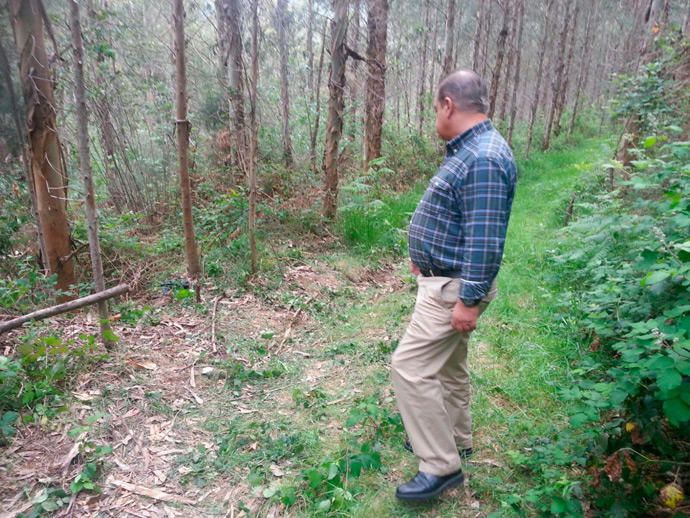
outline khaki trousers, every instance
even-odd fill
[[[460,333],[451,327],[451,311],[458,298],[460,280],[446,277],[428,277],[418,276],[418,293],[411,321],[392,358],[392,377],[399,409],[414,452],[420,460],[419,470],[439,476],[446,475],[457,471],[461,464],[458,448],[472,448],[470,402],[470,382],[467,364],[467,348],[471,333]],[[484,311],[497,292],[495,280],[488,295],[480,304],[480,312]]]

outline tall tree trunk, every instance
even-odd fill
[[[489,43],[492,32],[493,12],[493,8],[494,0],[490,0],[487,2],[485,0],[481,3],[488,3],[488,11],[485,18],[486,20],[486,30],[484,30],[482,48],[482,70],[481,75],[485,80],[489,72]]]
[[[7,54],[2,43],[4,36],[4,32],[0,27],[0,72],[4,77],[12,111],[12,116],[18,140],[21,144],[22,165],[30,196],[31,204],[31,211],[35,225],[39,251],[39,261],[43,266],[47,257],[44,238],[39,221],[35,186],[34,182],[34,178],[31,167],[31,153],[27,134],[26,121],[22,120],[18,100],[15,94],[10,65]]]
[[[192,195],[189,174],[189,159],[188,155],[190,128],[191,124],[187,119],[187,93],[186,70],[184,24],[185,13],[183,4],[183,0],[173,0],[174,49],[176,68],[176,131],[178,152],[180,189],[183,214],[183,222],[185,242],[185,250],[188,275],[192,278],[197,278],[201,272],[199,255],[194,228],[192,210]]]
[[[424,127],[425,117],[426,75],[427,56],[428,46],[428,31],[424,30],[420,67],[421,69],[418,102],[418,119],[419,123],[418,130],[419,135],[422,136]],[[424,28],[429,27],[430,9],[429,0],[424,0]]]
[[[524,26],[525,10],[524,0],[519,0],[519,4],[516,13],[518,17],[517,41],[513,81],[512,87],[512,94],[510,110],[510,122],[508,132],[508,144],[512,146],[513,133],[517,110],[517,100],[522,72],[521,67],[522,46],[523,30]]]
[[[573,105],[568,131],[569,137],[573,133],[579,109],[580,98],[583,90],[586,86],[589,76],[591,66],[591,62],[590,58],[592,46],[592,29],[593,21],[597,19],[599,4],[598,0],[592,0],[593,5],[589,5],[586,23],[584,38],[584,47],[583,51]]]
[[[541,87],[543,79],[544,65],[546,48],[548,47],[552,10],[555,0],[546,0],[546,6],[545,19],[541,41],[538,50],[539,53],[537,58],[538,66],[536,76],[536,83],[533,92],[533,96],[531,104],[526,148],[525,155],[529,156],[531,146],[533,138],[533,131],[541,93]]]
[[[580,7],[580,0],[575,0],[575,9],[572,21],[568,47],[568,52],[564,72],[562,85],[559,93],[556,116],[555,118],[554,135],[559,137],[561,130],[562,118],[564,109],[567,101],[567,95],[570,82],[571,68],[572,61],[577,38],[577,30]]]
[[[542,141],[542,150],[547,150],[550,146],[550,140],[562,86],[564,79],[565,57],[569,25],[571,16],[571,2],[566,2],[567,6],[564,15],[559,46],[555,50],[557,54],[556,75],[553,84],[551,105]]]
[[[358,90],[360,70],[360,59],[353,59],[350,61],[349,74],[347,81],[349,93],[349,105],[347,121],[347,132],[348,139],[352,144],[355,140],[358,123],[359,94]],[[361,0],[354,0],[352,20],[348,32],[349,46],[357,52],[360,53],[360,22]]]
[[[326,42],[327,24],[327,20],[325,20],[322,31],[321,49],[319,59],[315,89],[315,112],[314,125],[311,130],[310,141],[310,157],[311,169],[315,174],[317,170],[317,157],[316,148],[321,116],[321,95],[320,97],[321,90],[322,74]]]
[[[323,213],[326,218],[332,218],[336,215],[338,192],[338,164],[339,146],[342,135],[343,125],[346,58],[347,58],[345,46],[347,33],[348,19],[348,0],[334,0],[334,9],[335,13],[332,24],[331,37],[331,61],[329,79],[329,97],[328,116],[324,157],[324,169],[325,177]]]
[[[505,70],[505,80],[501,86],[502,97],[498,119],[504,122],[506,111],[508,108],[508,96],[511,89],[510,80],[513,69],[513,64],[516,58],[517,47],[515,41],[517,30],[518,5],[514,2],[510,2],[506,7],[510,12],[510,18],[509,33],[507,41],[508,43],[508,53]]]
[[[478,73],[479,73],[480,66],[482,39],[483,34],[486,4],[488,2],[480,1],[476,16],[477,18],[474,37],[473,50],[473,70]]]
[[[306,41],[307,61],[307,86],[309,91],[310,109],[314,99],[314,61],[313,38],[314,16],[314,5],[313,7],[314,0],[308,0],[308,16]]]
[[[447,7],[446,24],[444,57],[442,77],[444,77],[450,74],[453,70],[453,66],[454,60],[453,56],[454,42],[454,30],[455,12],[456,8],[455,4],[455,0],[448,0]]]
[[[510,10],[508,5],[502,5],[503,11],[503,19],[497,42],[497,57],[491,81],[489,118],[492,118],[495,111],[498,91],[501,76],[501,72],[505,53],[505,49],[508,32],[508,27]]]
[[[75,94],[77,116],[79,161],[85,189],[85,204],[88,236],[93,278],[96,292],[101,292],[105,290],[105,284],[98,231],[98,218],[95,200],[95,195],[89,148],[88,123],[88,117],[83,67],[83,47],[80,22],[79,5],[77,0],[69,0],[70,6],[70,24],[74,57]],[[115,343],[112,339],[107,301],[103,300],[98,303],[98,308],[102,340],[107,350],[113,348]]]
[[[243,57],[241,14],[241,0],[216,0],[216,7],[219,19],[219,47],[222,53],[223,65],[226,69],[227,77],[226,83],[229,98],[230,124],[230,133],[232,137],[234,158],[233,162],[237,164],[246,176],[247,172],[247,139],[245,121],[243,67]]]
[[[75,283],[74,262],[71,255],[70,232],[66,209],[67,193],[67,180],[56,127],[56,114],[53,87],[53,80],[44,41],[43,10],[39,0],[10,0],[9,5],[16,46],[19,54],[20,76],[27,115],[27,125],[32,172],[40,230],[43,236],[46,256],[42,259],[49,273],[57,275],[56,289],[67,291]]]
[[[366,87],[366,113],[365,132],[366,146],[365,163],[366,167],[374,159],[381,155],[381,144],[385,97],[386,46],[387,38],[388,0],[368,0],[368,43],[367,50],[368,72]]]
[[[275,18],[280,60],[280,95],[281,99],[282,123],[283,157],[286,168],[291,168],[293,164],[292,147],[289,120],[290,111],[289,98],[288,63],[288,48],[286,31],[288,22],[287,4],[287,0],[277,0]]]
[[[256,212],[257,190],[258,146],[257,101],[259,74],[259,37],[258,0],[253,0],[251,6],[252,13],[251,60],[250,120],[249,158],[248,177],[249,199],[248,232],[250,247],[251,272],[256,273],[258,266],[258,256],[256,244]]]

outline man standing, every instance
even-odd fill
[[[474,71],[460,70],[446,77],[440,84],[434,104],[437,134],[447,142],[445,159],[430,183],[412,218],[409,229],[409,249],[412,272],[418,277],[418,292],[414,312],[406,332],[392,357],[392,376],[398,404],[410,442],[408,446],[420,460],[419,471],[413,479],[397,488],[396,497],[406,500],[424,500],[435,497],[447,489],[462,483],[461,457],[472,454],[469,374],[467,364],[468,341],[480,315],[496,295],[495,279],[500,266],[516,182],[517,170],[511,150],[487,117],[488,108],[487,89],[483,81]]]

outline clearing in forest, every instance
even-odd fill
[[[564,418],[553,390],[564,377],[569,345],[560,339],[553,317],[546,258],[574,185],[611,152],[602,141],[593,139],[568,150],[538,156],[521,164],[521,175],[501,274],[499,299],[489,308],[472,340],[470,364],[473,378],[476,455],[463,467],[468,475],[465,486],[447,494],[434,505],[419,507],[402,505],[392,496],[396,485],[414,473],[417,460],[403,449],[403,434],[390,385],[388,363],[414,304],[414,281],[403,259],[375,259],[346,249],[331,237],[295,242],[275,239],[274,248],[286,258],[278,280],[258,277],[245,288],[229,289],[222,295],[207,285],[201,305],[154,291],[130,301],[115,330],[120,342],[114,354],[95,361],[75,379],[63,412],[21,428],[0,461],[0,504],[6,517],[41,509],[76,516],[310,516],[331,510],[342,516],[483,516],[530,484],[510,467],[509,458],[548,425]],[[51,319],[48,327],[60,330],[62,344],[79,344],[83,335],[97,333],[97,321],[86,315]],[[60,490],[80,483],[85,490],[71,498]]]

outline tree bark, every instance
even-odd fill
[[[251,58],[251,80],[250,103],[250,128],[249,151],[248,183],[249,193],[248,236],[249,237],[251,270],[253,275],[258,269],[258,256],[256,244],[256,212],[257,190],[258,144],[257,109],[257,98],[259,75],[259,31],[258,0],[253,0],[251,5],[252,15]]]
[[[569,137],[573,133],[579,109],[580,99],[583,90],[586,86],[590,74],[591,62],[590,58],[592,46],[592,31],[593,21],[597,19],[599,4],[597,0],[592,0],[593,5],[589,6],[586,23],[584,38],[584,46],[578,79],[575,92],[575,97],[568,130]]]
[[[522,45],[525,11],[525,0],[519,0],[519,4],[517,8],[518,24],[517,33],[517,44],[515,60],[514,72],[512,88],[512,94],[510,110],[510,120],[508,132],[508,145],[512,146],[513,131],[516,118],[518,93],[520,85],[520,81],[522,74],[521,65]]]
[[[424,6],[424,29],[420,67],[421,69],[418,102],[418,119],[419,123],[418,130],[419,135],[422,137],[425,119],[425,114],[426,78],[426,72],[428,45],[428,32],[425,28],[429,27],[430,15],[430,9],[429,0],[424,0],[423,4]]]
[[[187,118],[187,96],[184,21],[185,14],[182,0],[173,0],[174,49],[176,68],[176,127],[179,167],[179,173],[185,243],[185,250],[188,275],[192,278],[197,278],[201,272],[199,255],[194,228],[192,210],[192,195],[189,174],[189,164],[188,151],[189,145],[190,123]]]
[[[580,1],[575,0],[575,9],[572,21],[568,47],[568,52],[564,72],[563,81],[558,98],[557,110],[555,118],[554,135],[559,137],[561,130],[562,118],[567,99],[568,88],[570,84],[571,66],[573,59],[574,49],[577,37],[577,31],[580,8]]]
[[[279,51],[280,65],[280,89],[282,121],[283,158],[286,168],[291,168],[293,164],[292,148],[289,119],[290,115],[289,92],[288,63],[288,48],[286,31],[288,23],[287,0],[277,0],[275,15],[275,21]]]
[[[38,263],[43,265],[46,260],[47,256],[44,238],[40,224],[38,214],[35,183],[31,167],[31,153],[27,134],[26,121],[21,119],[21,111],[19,107],[18,100],[15,94],[10,65],[7,54],[2,44],[2,40],[4,35],[4,31],[0,33],[0,71],[4,77],[12,109],[12,116],[18,140],[21,144],[22,165],[30,196],[31,204],[31,211],[35,225],[39,252]]]
[[[347,33],[348,17],[348,0],[334,0],[335,13],[332,24],[331,45],[331,60],[329,82],[329,102],[324,161],[325,184],[324,191],[323,213],[325,217],[331,219],[335,217],[337,207],[338,189],[338,151],[343,129],[344,99],[346,56],[345,46]]]
[[[368,0],[368,45],[367,49],[368,73],[367,79],[365,135],[366,145],[365,164],[367,168],[371,160],[381,156],[381,144],[385,97],[386,48],[387,38],[388,0]]]
[[[315,89],[315,110],[314,125],[311,130],[310,141],[310,159],[312,171],[316,173],[317,169],[317,155],[316,151],[317,139],[319,131],[321,114],[321,87],[323,66],[326,42],[327,21],[324,22],[322,33],[321,49],[319,59]]]
[[[518,9],[516,2],[514,1],[509,3],[506,7],[510,13],[510,17],[509,34],[507,39],[508,53],[505,70],[505,80],[501,86],[502,98],[500,105],[500,111],[498,117],[499,120],[504,121],[506,112],[508,108],[509,90],[510,90],[509,83],[513,69],[513,64],[516,58],[516,54],[517,50],[516,41]]]
[[[450,74],[453,70],[454,58],[453,59],[454,39],[454,30],[455,12],[456,8],[455,4],[455,0],[448,0],[447,7],[446,24],[444,57],[442,77],[444,77]]]
[[[229,99],[230,132],[234,148],[234,154],[233,161],[238,165],[245,175],[247,174],[247,139],[245,123],[244,92],[242,46],[241,0],[216,0],[216,5],[219,21],[219,47],[221,51],[221,65],[227,75],[221,84],[227,88]]]
[[[79,6],[77,0],[70,0],[70,24],[74,57],[75,94],[77,116],[79,161],[85,189],[85,204],[88,236],[93,278],[96,292],[101,292],[105,290],[105,284],[98,231],[98,218],[95,200],[95,195],[89,148],[88,123],[88,116],[83,68],[83,46],[80,21]],[[115,344],[111,337],[112,333],[110,326],[107,302],[103,300],[98,302],[98,307],[102,341],[107,349],[111,349]]]
[[[564,16],[559,45],[556,50],[557,54],[556,75],[552,89],[552,100],[547,122],[544,132],[542,143],[542,150],[547,150],[550,146],[550,141],[561,90],[564,79],[565,62],[564,57],[566,52],[567,38],[569,31],[569,26],[571,15],[571,2],[566,2],[567,6]]]
[[[497,42],[497,57],[491,81],[489,118],[492,118],[495,111],[498,91],[501,76],[501,72],[505,53],[505,49],[508,33],[509,13],[510,11],[508,5],[502,5],[503,11],[503,19]]]
[[[546,8],[543,32],[538,52],[539,52],[537,59],[538,65],[536,76],[536,83],[533,92],[533,96],[530,111],[530,116],[525,155],[529,156],[531,146],[533,138],[533,131],[541,93],[541,87],[543,80],[544,65],[546,48],[548,48],[550,27],[552,12],[555,0],[546,0]]]
[[[477,19],[474,37],[473,52],[473,70],[478,73],[480,68],[481,50],[485,15],[486,3],[485,1],[480,1],[478,10],[477,11]]]
[[[8,321],[0,322],[0,334],[19,327],[25,323],[31,321],[43,319],[70,311],[108,299],[128,292],[130,288],[127,284],[121,284],[112,288],[77,299],[40,310],[28,314]]]
[[[10,0],[9,5],[16,46],[19,54],[20,76],[27,115],[27,125],[31,162],[30,167],[33,178],[40,231],[44,237],[45,255],[43,261],[49,273],[57,275],[56,289],[66,291],[75,283],[74,262],[71,255],[70,230],[67,215],[67,179],[56,126],[56,112],[54,99],[53,80],[44,41],[44,28],[40,0]]]

